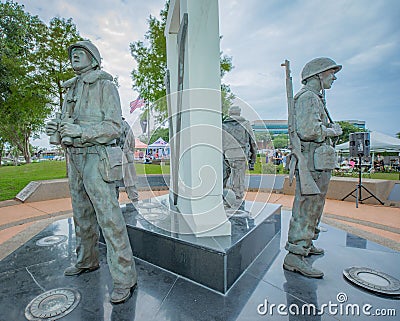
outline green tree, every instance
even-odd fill
[[[270,134],[266,129],[265,131],[261,132],[254,132],[256,140],[256,141],[262,149],[266,148],[271,148],[272,146],[272,138]]]
[[[365,130],[358,127],[348,122],[344,121],[340,121],[338,122],[342,129],[343,133],[339,137],[337,144],[339,144],[350,141],[349,140],[349,137],[350,133],[360,132],[364,132]]]
[[[0,82],[0,135],[3,139],[19,149],[28,164],[30,162],[29,139],[32,135],[41,131],[44,126],[44,122],[55,106],[61,106],[63,101],[63,93],[62,82],[72,77],[74,74],[69,64],[69,58],[66,50],[69,45],[81,39],[71,19],[53,18],[50,22],[48,27],[36,16],[32,16],[24,10],[23,6],[8,0],[4,3],[0,3],[0,70],[3,76]]]
[[[398,132],[397,134],[396,132],[396,136],[399,140],[400,138],[400,132]]]
[[[287,148],[288,146],[288,135],[286,134],[280,134],[273,137],[273,142],[275,149]]]
[[[43,122],[50,110],[48,93],[46,89],[44,75],[37,67],[42,40],[47,31],[46,25],[36,16],[32,16],[24,11],[24,7],[9,0],[4,3],[0,3],[0,69],[4,71],[4,76],[1,87],[0,114],[0,136],[21,152],[28,164],[30,160],[30,152],[29,139],[32,133],[39,130],[43,126]]]
[[[150,15],[148,20],[149,28],[145,35],[146,44],[142,41],[134,42],[130,44],[130,49],[132,57],[137,61],[137,67],[132,72],[133,88],[140,93],[141,97],[148,102],[160,101],[153,106],[158,121],[161,122],[167,118],[167,108],[165,100],[159,100],[166,95],[166,91],[164,81],[167,67],[166,46],[166,40],[164,34],[169,5],[169,1],[167,1],[164,8],[160,12],[160,20],[155,17]],[[230,103],[234,97],[228,85],[222,85],[221,89],[223,92],[222,102],[225,111],[228,109]],[[221,78],[233,68],[232,62],[232,58],[221,53]],[[146,117],[143,113],[142,117]]]
[[[75,75],[69,61],[67,49],[70,45],[78,41],[83,40],[71,18],[68,19],[56,17],[50,21],[48,29],[44,39],[42,41],[40,53],[40,63],[39,67],[46,77],[46,83],[51,99],[51,103],[53,106],[57,106],[61,109],[63,99],[64,91],[61,84]]]
[[[228,111],[230,106],[231,108],[232,103],[235,98],[235,96],[231,90],[230,86],[226,84],[222,83],[221,84],[221,97],[222,113],[223,117],[229,116],[228,115]],[[220,53],[220,70],[221,80],[225,75],[225,74],[232,70],[233,68],[232,57],[223,54],[222,50]],[[222,39],[222,36],[220,36],[220,39]]]
[[[224,120],[228,115],[228,111],[229,109],[232,105],[232,103],[235,98],[235,96],[231,90],[230,86],[223,83],[221,85],[221,97],[222,115]]]
[[[169,140],[169,128],[159,127],[157,129],[152,132],[149,143],[150,144],[154,143],[157,139],[161,137],[164,141],[168,142]]]
[[[132,71],[133,88],[138,91],[143,99],[147,102],[154,102],[165,96],[164,78],[166,70],[166,41],[163,33],[166,22],[168,7],[169,3],[167,2],[165,9],[160,11],[161,21],[150,15],[148,20],[149,28],[145,35],[145,39],[149,44],[147,47],[143,41],[134,42],[130,44],[130,49],[132,57],[137,61],[137,68]],[[155,110],[159,113],[165,118],[165,110]],[[158,108],[162,108],[162,104],[157,104]]]

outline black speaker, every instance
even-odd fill
[[[351,133],[349,136],[349,152],[351,157],[365,157],[370,156],[370,133],[368,132],[357,132],[355,133]]]

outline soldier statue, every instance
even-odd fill
[[[231,178],[232,188],[235,195],[235,201],[228,206],[234,207],[240,210],[244,210],[244,197],[245,183],[246,161],[248,160],[249,166],[248,164],[249,170],[254,170],[254,166],[256,159],[256,154],[257,148],[253,131],[248,120],[241,116],[241,109],[237,106],[233,106],[229,108],[228,114],[229,116],[224,120],[222,125],[223,133],[224,172],[223,179],[223,186],[226,190],[228,179]]]
[[[135,142],[135,138],[132,130],[130,126],[123,116],[122,119],[122,131],[121,136],[117,140],[117,145],[120,146],[123,151],[124,155],[123,174],[123,179],[116,182],[116,190],[117,198],[119,198],[119,187],[125,187],[125,190],[131,203],[126,206],[129,207],[137,205],[138,199],[137,182],[137,178],[135,166],[134,162]]]
[[[302,70],[301,79],[303,86],[294,98],[294,110],[289,109],[289,127],[292,119],[295,130],[294,136],[290,136],[292,148],[296,145],[294,140],[299,139],[299,144],[292,152],[291,163],[289,167],[293,168],[296,176],[296,189],[288,235],[288,240],[285,247],[289,252],[285,257],[283,265],[284,269],[297,272],[308,277],[323,278],[323,272],[313,267],[303,258],[310,255],[324,255],[324,250],[316,247],[312,242],[318,238],[319,232],[318,227],[324,207],[326,195],[331,175],[331,170],[335,167],[336,161],[334,149],[330,138],[340,136],[342,132],[341,126],[333,122],[326,107],[325,96],[325,90],[330,89],[336,77],[335,75],[342,67],[329,58],[316,58],[307,63]],[[314,185],[314,191],[305,190],[312,185]]]
[[[99,268],[99,253],[98,249],[99,227],[101,228],[107,247],[107,260],[113,283],[113,288],[110,299],[111,303],[121,303],[126,301],[130,296],[137,283],[136,269],[124,219],[117,199],[115,195],[115,181],[122,178],[122,149],[116,145],[116,140],[121,134],[121,111],[119,95],[112,76],[101,69],[101,59],[99,51],[94,44],[89,41],[79,41],[68,48],[69,57],[76,76],[62,84],[67,91],[61,111],[61,121],[54,119],[46,124],[46,133],[53,138],[56,133],[61,138],[59,142],[66,150],[68,161],[68,174],[72,203],[75,228],[77,261],[73,266],[67,268],[64,273],[67,277],[93,271]]]

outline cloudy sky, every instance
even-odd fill
[[[400,21],[400,2],[396,0],[337,0],[333,1],[311,0],[219,0],[220,20],[221,48],[225,54],[232,56],[235,69],[224,77],[224,82],[230,84],[233,92],[240,98],[252,106],[263,119],[283,119],[287,117],[287,112],[284,71],[280,64],[286,59],[290,60],[295,92],[300,88],[300,72],[305,63],[316,57],[325,56],[330,57],[343,66],[333,87],[327,94],[328,108],[334,120],[358,119],[365,120],[368,128],[393,136],[400,131]],[[47,24],[53,16],[72,18],[82,36],[91,39],[99,48],[103,58],[104,70],[119,76],[121,101],[124,115],[131,120],[139,112],[129,115],[129,102],[139,95],[133,91],[130,74],[136,63],[129,53],[129,43],[142,39],[148,27],[147,20],[150,14],[157,17],[166,0],[16,0],[32,14],[37,15]]]

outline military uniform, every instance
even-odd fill
[[[304,257],[311,254],[318,255],[323,254],[324,250],[314,246],[313,241],[318,238],[319,232],[318,225],[322,215],[332,170],[335,166],[335,153],[331,145],[330,137],[335,137],[340,135],[342,131],[339,125],[332,122],[325,105],[325,89],[331,88],[336,74],[342,67],[329,58],[322,57],[314,59],[306,64],[302,71],[302,82],[305,86],[294,96],[294,110],[289,106],[289,114],[290,127],[294,127],[296,136],[291,137],[294,150],[291,159],[291,169],[296,164],[295,170],[296,178],[296,189],[288,235],[288,240],[285,247],[289,252],[284,259],[283,267],[288,270],[298,272],[306,276],[317,278],[323,277],[324,273],[311,265]],[[302,183],[308,181],[314,181],[316,186],[313,191],[302,190],[301,179],[305,179]],[[306,166],[299,166],[300,159]],[[297,137],[300,141],[300,146],[297,146]],[[303,157],[299,157],[300,152]],[[306,190],[307,183],[304,187]]]
[[[308,255],[310,250],[312,241],[318,238],[319,231],[318,227],[324,206],[327,191],[331,175],[331,171],[316,171],[314,163],[314,154],[316,149],[325,144],[331,144],[330,140],[326,135],[326,129],[329,125],[327,116],[325,112],[323,99],[322,95],[311,88],[305,86],[294,96],[296,115],[296,125],[297,133],[301,141],[301,147],[302,153],[307,162],[307,166],[320,191],[320,194],[312,195],[302,195],[299,180],[298,170],[296,173],[296,189],[291,218],[286,249],[290,252],[304,256]]]
[[[236,107],[238,109],[237,114],[230,112],[230,116],[225,119],[222,124],[223,132],[224,169],[223,187],[226,188],[228,180],[231,177],[232,185],[232,189],[236,197],[237,205],[241,204],[244,197],[246,164],[248,158],[250,164],[254,164],[256,160],[256,151],[257,149],[253,132],[250,123],[240,115],[240,109],[234,105],[231,109]]]
[[[52,137],[58,132],[62,138],[60,142],[66,149],[68,160],[68,173],[75,228],[77,261],[75,265],[67,268],[63,274],[70,276],[92,271],[99,267],[99,253],[98,249],[99,227],[101,228],[107,246],[107,260],[114,286],[110,299],[114,303],[124,302],[130,295],[131,291],[137,282],[136,269],[124,219],[117,199],[115,195],[115,180],[122,178],[122,149],[115,143],[121,132],[121,112],[120,101],[117,89],[113,82],[113,77],[100,69],[101,58],[97,48],[89,41],[79,41],[68,48],[71,63],[77,76],[65,82],[63,86],[67,91],[62,108],[62,117],[60,125],[54,120],[48,122],[46,126],[47,134]]]
[[[115,181],[108,182],[103,179],[104,175],[101,171],[103,159],[107,153],[106,149],[115,145],[120,132],[121,109],[117,90],[112,81],[112,76],[103,71],[93,70],[81,77],[76,77],[66,82],[64,86],[68,91],[63,108],[63,113],[69,111],[75,124],[81,125],[82,131],[82,137],[74,139],[72,146],[67,146],[69,183],[71,194],[76,236],[76,247],[77,257],[76,268],[91,268],[99,265],[98,249],[99,225],[102,230],[106,243],[108,264],[115,287],[131,288],[136,282],[136,276],[135,265],[124,219],[118,202],[115,196]]]
[[[124,153],[124,156],[126,161],[123,165],[123,178],[116,182],[117,190],[117,199],[119,196],[119,187],[124,187],[129,199],[133,202],[138,202],[137,179],[136,171],[134,163],[135,139],[134,135],[131,128],[127,122],[123,119],[121,124],[122,126],[122,132],[121,136],[117,140],[117,145],[120,146]]]

